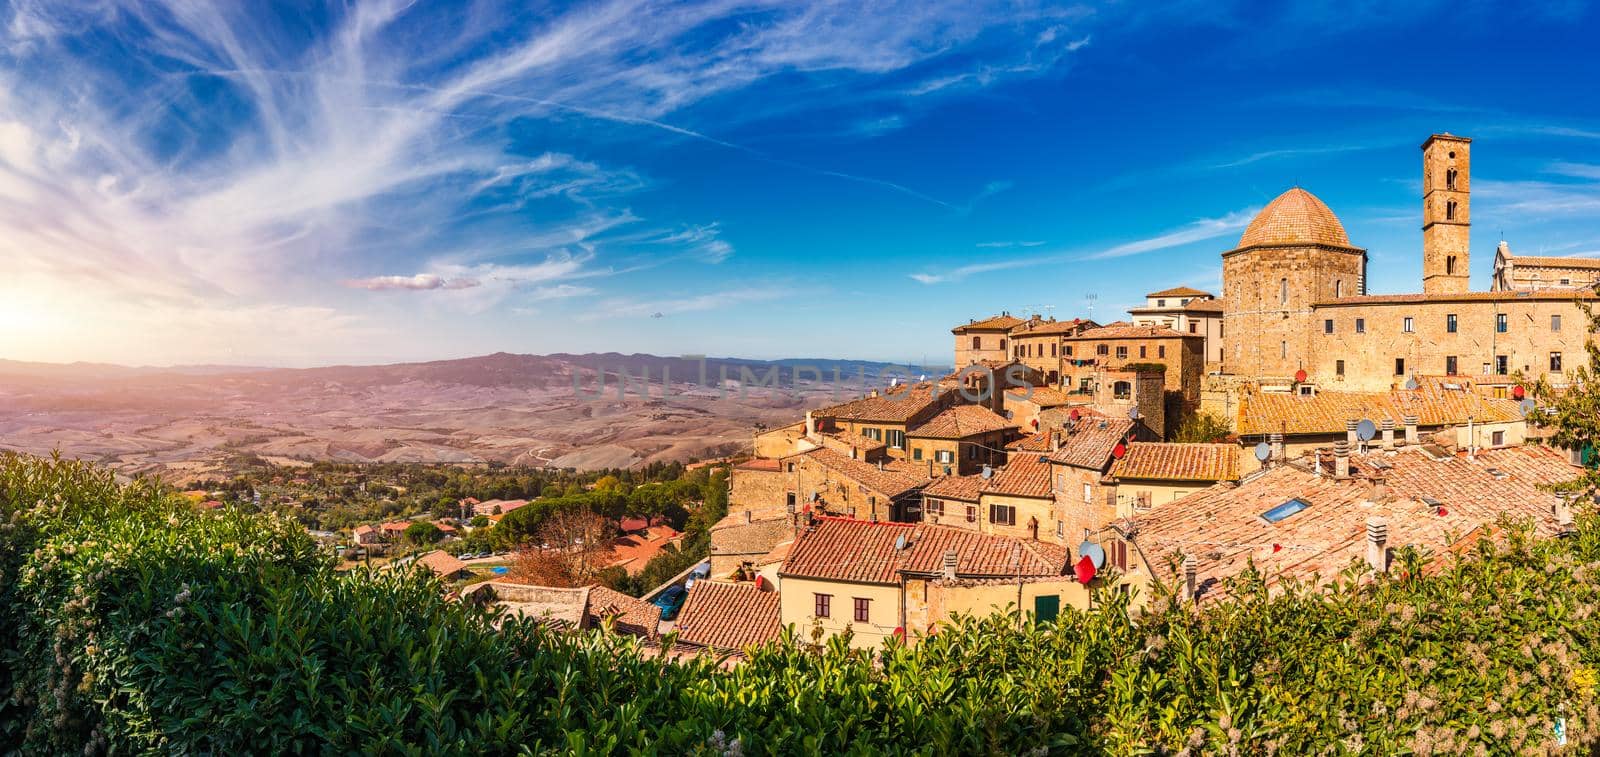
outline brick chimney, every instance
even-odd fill
[[[1286,449],[1283,434],[1278,432],[1269,433],[1269,440],[1270,452],[1269,459],[1275,463],[1282,463],[1286,458]]]
[[[955,580],[957,573],[958,555],[955,549],[945,550],[943,555],[942,568],[942,576],[944,580]]]
[[[1353,449],[1359,446],[1358,428],[1359,424],[1359,420],[1347,420],[1345,425],[1347,434],[1346,441],[1349,447]]]
[[[1184,597],[1185,601],[1197,601],[1198,597],[1197,586],[1197,561],[1194,555],[1186,555],[1183,562],[1183,569],[1185,592]]]
[[[1366,562],[1373,571],[1379,573],[1386,573],[1388,568],[1387,533],[1387,522],[1385,518],[1371,515],[1366,522]]]
[[[1342,440],[1335,443],[1333,451],[1334,455],[1334,479],[1339,480],[1346,480],[1350,478],[1350,445]]]
[[[1382,449],[1387,450],[1393,450],[1395,447],[1395,421],[1391,418],[1385,418],[1380,423]]]
[[[813,438],[817,435],[816,421],[811,410],[805,412],[805,436],[808,438]]]
[[[1419,444],[1418,424],[1419,420],[1417,416],[1413,415],[1408,415],[1403,417],[1405,440],[1406,445],[1411,446]]]

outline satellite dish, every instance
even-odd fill
[[[1119,442],[1113,447],[1112,454],[1113,457],[1120,460],[1126,455],[1127,448],[1125,443]]]
[[[1080,411],[1075,408],[1070,411],[1069,416],[1070,420],[1075,421],[1079,420],[1080,416]]]
[[[982,478],[987,479],[991,478],[993,474],[992,468],[986,464],[982,469],[981,474],[980,474]]]
[[[1357,430],[1357,437],[1361,442],[1369,441],[1375,437],[1377,429],[1375,424],[1370,419],[1363,419],[1358,423]]]
[[[1297,383],[1302,383],[1306,381],[1308,377],[1307,373],[1303,368],[1295,373],[1294,378]]]
[[[1519,406],[1522,413],[1525,416],[1533,414],[1537,408],[1536,402],[1532,398],[1527,398],[1522,400]]]
[[[906,537],[903,533],[896,537],[895,544],[895,549],[898,551],[902,551],[906,549],[908,545]]]
[[[1415,377],[1408,377],[1404,387],[1408,390],[1415,390],[1419,388],[1419,384]]]
[[[1141,417],[1141,413],[1137,407],[1130,407],[1128,414],[1128,417],[1133,420],[1137,420]]]
[[[1524,398],[1526,391],[1522,385],[1513,386],[1512,392],[1513,398],[1520,400]]]
[[[1265,462],[1271,457],[1271,446],[1266,442],[1259,442],[1255,448],[1255,456],[1260,462]]]
[[[1087,557],[1097,570],[1104,565],[1105,558],[1105,553],[1101,545],[1086,540],[1079,545],[1078,550],[1080,557]]]

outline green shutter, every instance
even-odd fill
[[[1035,622],[1039,624],[1054,621],[1059,614],[1060,598],[1056,595],[1040,595],[1035,598]]]

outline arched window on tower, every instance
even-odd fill
[[[1282,278],[1280,281],[1280,303],[1285,305],[1288,303],[1289,295],[1289,288],[1287,278]]]
[[[1456,190],[1457,170],[1452,168],[1446,170],[1445,178],[1446,190]]]
[[[1343,297],[1342,284],[1343,284],[1342,280],[1336,280],[1335,285],[1335,298],[1338,299]]]
[[[1454,275],[1456,267],[1456,256],[1451,255],[1446,257],[1446,275]]]
[[[1457,203],[1454,201],[1447,201],[1445,209],[1446,220],[1455,220],[1456,212]]]

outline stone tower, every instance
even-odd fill
[[[1470,218],[1470,139],[1447,134],[1433,134],[1422,146],[1424,160],[1423,177],[1423,292],[1429,294],[1463,293],[1469,290]]]
[[[1261,378],[1292,378],[1299,369],[1314,369],[1313,347],[1321,333],[1313,334],[1313,304],[1366,294],[1366,251],[1351,244],[1339,219],[1320,199],[1296,186],[1269,203],[1249,225],[1236,248],[1223,253],[1224,320],[1223,324],[1224,372]]]

